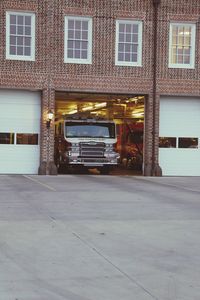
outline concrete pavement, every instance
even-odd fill
[[[154,178],[146,177],[86,175],[34,176],[24,176],[0,175],[0,300],[134,300],[200,300],[200,257],[199,253],[200,245],[200,177],[172,177]]]

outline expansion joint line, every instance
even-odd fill
[[[160,300],[150,292],[143,286],[130,276],[116,265],[109,259],[98,250],[85,240],[76,233],[74,232],[72,232],[74,236],[93,251],[107,262],[125,277],[128,279],[133,283],[140,288],[146,293],[152,297],[152,299],[156,300]]]

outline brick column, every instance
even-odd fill
[[[144,175],[147,176],[151,176],[152,172],[152,140],[153,120],[153,99],[152,95],[149,95],[145,102],[145,120],[144,127],[145,125],[144,132],[144,146],[145,144],[144,151]]]
[[[39,174],[48,175],[57,175],[57,169],[54,163],[54,120],[50,123],[50,127],[48,129],[46,125],[47,119],[47,115],[49,111],[53,112],[55,117],[55,89],[53,88],[52,77],[52,60],[54,56],[53,49],[53,45],[54,39],[53,35],[54,31],[54,18],[53,20],[54,12],[54,0],[48,0],[47,5],[46,11],[47,15],[47,23],[46,25],[48,29],[47,40],[48,57],[47,58],[47,76],[45,84],[45,87],[42,92],[42,101],[41,105],[42,109],[41,126],[41,158],[39,170]]]
[[[162,176],[162,171],[160,166],[159,165],[159,124],[160,106],[160,95],[156,93],[156,97],[154,99],[154,106],[155,106],[154,110],[155,112],[153,118],[154,116],[154,130],[152,133],[153,142],[152,143],[153,148],[152,155],[152,176]]]
[[[152,31],[153,37],[153,45],[152,68],[152,92],[150,96],[149,95],[150,114],[151,120],[149,120],[150,124],[152,140],[151,151],[151,158],[150,163],[147,169],[147,171],[148,175],[157,176],[162,176],[162,171],[158,163],[159,138],[159,100],[160,98],[157,92],[157,88],[158,66],[158,54],[157,56],[158,50],[158,11],[161,0],[154,0],[152,1],[153,7],[153,14],[152,18],[153,26],[152,28],[153,32]]]
[[[40,143],[41,147],[40,156],[40,165],[38,173],[41,175],[56,175],[57,173],[57,169],[54,163],[54,120],[52,120],[52,121],[49,128],[48,129],[46,125],[47,119],[47,114],[50,109],[54,114],[55,110],[55,90],[53,89],[47,88],[42,91],[42,101],[41,105],[42,109],[41,116],[41,134]]]
[[[144,140],[145,147],[144,152],[144,175],[147,176],[162,176],[162,171],[159,165],[158,159],[159,149],[159,106],[160,96],[156,94],[156,98],[153,97],[153,94],[149,94],[147,101],[146,99],[145,108],[145,119]],[[153,112],[154,109],[155,115]]]

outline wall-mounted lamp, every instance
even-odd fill
[[[50,128],[51,122],[53,118],[54,115],[52,111],[50,111],[52,110],[48,111],[47,116],[46,127],[49,128]]]

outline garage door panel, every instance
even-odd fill
[[[1,163],[0,164],[0,173],[9,174],[38,174],[39,158],[40,151],[39,146],[25,145],[1,145],[0,150]],[[23,155],[22,157],[22,153],[23,151]]]
[[[162,97],[160,103],[160,136],[181,136],[182,133],[184,136],[188,136],[195,135],[200,136],[199,129],[200,105],[200,99],[194,98],[185,99],[178,97],[173,98],[171,97]]]
[[[163,172],[163,175],[168,176],[199,176],[200,174],[200,155],[199,150],[195,149],[184,149],[181,151],[178,149],[160,149],[159,154],[161,164]]]
[[[22,105],[27,103],[27,99],[28,99],[28,103],[29,105],[36,104],[35,100],[36,102],[38,99],[38,95],[40,99],[40,92],[31,91],[19,90],[9,90],[3,89],[0,91],[1,97],[1,99],[9,102],[13,104],[17,103],[16,102],[20,104],[19,105],[23,104]]]
[[[0,116],[4,116],[6,115],[9,117],[16,117],[20,118],[22,114],[23,113],[28,114],[30,115],[28,116],[33,116],[33,118],[38,111],[38,104],[36,105],[32,105],[25,103],[26,104],[20,103],[18,103],[18,106],[14,105],[11,101],[3,99],[2,101],[1,99],[1,107],[2,109],[0,113]],[[23,107],[23,112],[22,112],[21,107]],[[26,102],[29,101],[27,98]],[[13,107],[15,107],[14,111],[13,108]]]
[[[22,104],[14,105],[7,103],[2,103],[2,101],[1,100],[1,105],[0,118],[7,118],[20,120],[24,118],[31,119],[38,118],[41,116],[38,116],[38,105],[24,105]],[[1,121],[0,121],[1,123],[3,122]]]
[[[12,118],[14,119],[6,118],[2,118],[0,124],[0,131],[2,132],[6,132],[25,133],[38,133],[40,130],[40,121],[39,117],[37,120],[36,118],[32,119],[30,118],[22,119]]]

